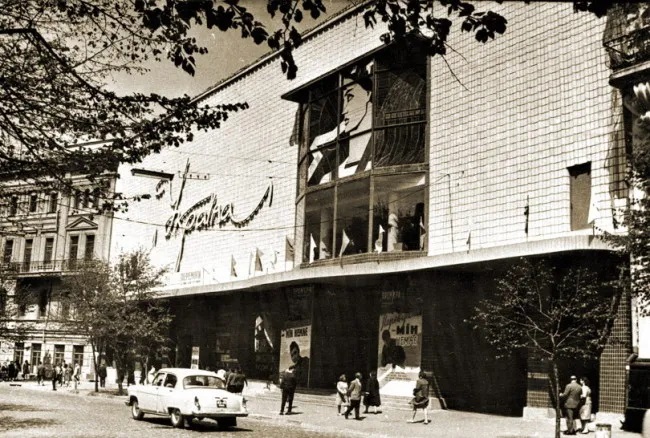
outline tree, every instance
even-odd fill
[[[112,353],[117,366],[119,390],[122,394],[122,388],[119,376],[124,376],[132,359],[140,352],[164,347],[167,341],[167,332],[171,319],[163,304],[156,300],[153,288],[159,285],[163,270],[153,268],[146,253],[142,249],[132,253],[122,254],[116,264],[112,267],[102,261],[91,261],[79,266],[79,270],[73,274],[63,278],[61,292],[56,299],[72,310],[69,318],[61,322],[63,326],[86,338],[92,350],[94,367],[98,369],[103,356],[108,352]],[[96,379],[94,391],[98,391],[98,383]]]
[[[497,283],[497,290],[494,297],[480,301],[470,322],[485,335],[485,339],[503,356],[524,350],[548,363],[549,387],[556,414],[555,431],[556,438],[560,437],[561,404],[558,365],[563,359],[594,359],[600,355],[609,338],[620,300],[620,291],[616,290],[608,294],[605,283],[595,273],[584,268],[571,269],[561,276],[543,262],[532,262],[524,258],[521,263],[511,268]]]
[[[33,329],[34,323],[21,318],[21,309],[26,309],[33,301],[34,296],[29,289],[17,290],[14,273],[9,265],[0,266],[0,339],[9,341],[20,342],[29,331]]]

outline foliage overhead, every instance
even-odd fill
[[[14,176],[65,192],[74,192],[68,172],[90,175],[91,180],[105,171],[114,171],[120,163],[137,163],[149,154],[190,141],[196,132],[219,128],[231,113],[248,108],[246,102],[226,102],[211,106],[191,97],[169,98],[159,94],[134,93],[123,95],[107,90],[106,85],[113,74],[144,72],[151,61],[170,62],[190,75],[195,75],[197,57],[208,53],[207,41],[197,40],[192,30],[203,28],[238,34],[256,44],[267,43],[281,58],[280,67],[289,79],[294,79],[299,71],[292,54],[304,43],[296,25],[308,18],[316,20],[326,13],[324,0],[266,0],[266,14],[277,21],[277,29],[268,29],[238,0],[4,0],[0,12],[0,53],[2,65],[0,76],[0,174]],[[351,5],[363,4],[365,26],[374,27],[381,21],[387,30],[380,38],[387,43],[409,34],[419,35],[426,43],[430,55],[445,55],[452,21],[459,19],[461,31],[473,33],[477,41],[486,42],[505,32],[507,20],[498,13],[478,10],[472,3],[455,0],[370,0],[366,2],[348,0]],[[575,2],[576,9],[602,13],[605,2],[599,1]],[[106,208],[116,208],[109,190],[101,186]]]
[[[98,361],[104,353],[111,352],[116,360],[119,372],[124,370],[128,361],[139,354],[147,354],[165,348],[168,341],[168,330],[171,319],[166,308],[159,300],[155,300],[154,288],[160,286],[164,270],[153,268],[146,252],[141,249],[131,253],[122,254],[113,267],[101,261],[85,262],[74,275],[64,277],[60,295],[53,298],[72,310],[70,317],[60,321],[60,325],[86,337],[94,352],[93,359]]]

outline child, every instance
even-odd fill
[[[347,406],[348,403],[347,400],[348,385],[346,380],[346,376],[344,374],[340,376],[336,386],[337,390],[336,403],[339,416],[342,415],[341,410],[341,406]]]

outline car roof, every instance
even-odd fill
[[[183,368],[162,368],[156,372],[163,372],[168,373],[172,373],[182,378],[190,375],[197,376],[208,376],[217,377],[217,374],[215,372],[204,370],[199,369]]]

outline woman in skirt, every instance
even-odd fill
[[[375,371],[370,371],[368,379],[366,385],[366,390],[364,398],[365,412],[363,412],[367,414],[371,405],[375,414],[379,413],[377,408],[381,405],[381,402],[379,388],[379,383],[377,379]]]
[[[418,409],[422,409],[424,412],[424,425],[429,423],[428,417],[428,413],[427,408],[429,404],[429,383],[426,377],[426,373],[423,371],[421,371],[415,387],[413,392],[414,396],[410,403],[413,408],[413,415],[412,419],[407,422],[414,423],[416,414]]]

